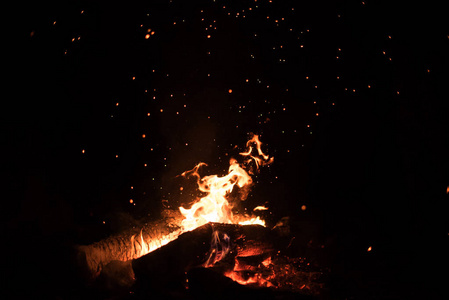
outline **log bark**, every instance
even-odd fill
[[[163,238],[176,239],[180,232],[180,226],[182,217],[178,211],[164,211],[164,219],[148,223],[140,229],[129,230],[90,245],[85,245],[77,246],[77,259],[79,267],[83,270],[87,279],[95,279],[106,265],[113,261],[129,261],[137,258],[147,253],[148,247],[147,241],[151,241],[161,245],[167,241]]]

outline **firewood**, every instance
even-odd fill
[[[180,224],[182,217],[178,211],[167,211],[164,211],[164,218],[158,221],[150,222],[140,229],[129,230],[105,239],[90,245],[85,245],[77,246],[77,259],[79,268],[83,270],[88,280],[95,279],[106,265],[113,261],[129,261],[139,257],[147,252],[148,248],[147,242],[150,241],[161,244],[164,242],[164,237],[174,239],[180,234]]]
[[[162,246],[162,243],[167,243],[166,239],[175,240],[181,232],[180,226],[182,217],[178,211],[166,210],[164,216],[161,220],[149,223],[140,229],[129,230],[89,245],[85,245],[77,246],[77,262],[79,266],[84,272],[85,276],[88,280],[92,280],[98,277],[104,267],[112,261],[129,261],[138,258],[147,253],[147,241],[155,242],[157,246]],[[210,248],[211,237],[213,231],[225,233],[232,238],[233,246],[232,252],[238,253],[238,256],[250,256],[259,254],[263,252],[267,245],[266,240],[271,231],[261,226],[251,225],[239,225],[212,223],[196,229],[187,235],[192,239],[190,253],[202,253],[202,260]],[[186,238],[182,238],[174,244],[186,249],[188,243]],[[199,250],[197,246],[201,244],[205,246],[205,250]],[[169,253],[175,253],[175,251],[167,250],[163,250]],[[171,249],[172,245],[166,249]]]
[[[180,278],[185,277],[186,272],[191,268],[209,263],[213,263],[213,257],[221,256],[231,258],[230,261],[233,267],[234,257],[244,257],[264,254],[272,251],[275,238],[273,232],[269,229],[259,225],[240,225],[216,223],[208,223],[192,231],[180,235],[177,239],[162,247],[146,255],[132,261],[132,265],[137,282],[146,285],[150,285],[155,288],[175,279],[181,282]],[[214,241],[214,237],[218,237],[222,240],[217,245],[217,241]],[[228,239],[228,246],[223,239],[225,235]],[[226,251],[226,255],[222,254]]]

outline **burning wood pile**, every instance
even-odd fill
[[[200,163],[191,170],[179,175],[188,178],[195,178],[199,189],[204,195],[188,208],[180,207],[178,211],[165,209],[162,220],[145,225],[137,234],[133,231],[125,232],[90,245],[78,247],[78,260],[92,281],[101,281],[105,284],[137,291],[141,294],[154,294],[158,290],[175,290],[182,289],[202,292],[223,290],[225,286],[232,286],[231,290],[236,291],[245,286],[292,292],[300,292],[304,295],[318,295],[323,285],[320,280],[322,273],[306,270],[303,259],[291,259],[282,255],[281,250],[289,246],[291,241],[287,217],[271,229],[265,226],[265,221],[258,216],[236,214],[230,195],[236,185],[245,199],[252,180],[251,175],[256,174],[261,166],[270,165],[274,159],[263,153],[261,148],[262,144],[256,134],[246,144],[246,151],[239,154],[245,159],[241,164],[231,157],[228,173],[224,176],[212,175],[201,177],[198,170],[206,163]],[[254,212],[268,209],[259,205]]]

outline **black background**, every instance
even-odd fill
[[[332,272],[331,298],[397,298],[425,296],[440,297],[448,260],[439,255],[447,251],[448,121],[448,76],[449,32],[443,8],[430,2],[350,1],[256,1],[136,1],[119,5],[101,1],[38,2],[8,9],[10,29],[3,65],[7,66],[2,114],[2,169],[7,189],[3,200],[5,264],[5,281],[12,295],[45,295],[69,298],[77,283],[67,249],[76,244],[90,244],[150,218],[156,219],[163,206],[175,207],[192,201],[193,186],[180,191],[184,183],[176,176],[202,160],[210,165],[204,172],[225,174],[229,158],[242,150],[250,132],[261,134],[264,151],[275,158],[274,164],[261,170],[248,200],[242,205],[249,210],[265,203],[272,213],[266,219],[271,226],[283,216],[291,216],[300,243],[324,246],[316,260]],[[156,33],[145,40],[148,28]]]

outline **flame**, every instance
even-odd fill
[[[274,159],[274,157],[269,157],[268,155],[264,154],[262,150],[261,151],[262,142],[260,142],[259,137],[258,135],[254,134],[252,138],[248,141],[246,145],[247,147],[247,151],[245,152],[241,152],[240,155],[244,156],[248,156],[255,161],[258,170],[259,166],[267,165],[272,163]],[[252,155],[253,150],[253,146],[251,145],[255,142],[258,155],[259,156]]]
[[[182,222],[182,227],[184,231],[189,231],[194,229],[209,222],[230,223],[237,223],[231,210],[227,197],[232,191],[235,185],[241,188],[252,183],[252,179],[244,169],[242,169],[235,159],[231,159],[228,174],[221,177],[214,175],[206,176],[200,179],[200,175],[198,173],[198,169],[205,163],[200,163],[193,169],[187,173],[197,177],[198,189],[208,194],[195,203],[194,203],[190,209],[186,209],[182,207],[179,208],[182,214],[185,218]]]
[[[189,209],[183,207],[179,207],[180,212],[184,218],[181,222],[181,228],[167,235],[156,238],[145,238],[142,232],[138,236],[134,234],[131,238],[131,245],[134,256],[137,258],[155,250],[175,239],[182,233],[193,230],[207,223],[212,222],[244,225],[255,224],[265,226],[265,221],[258,217],[251,217],[235,216],[232,211],[233,206],[229,202],[229,196],[236,185],[240,188],[250,186],[253,182],[252,178],[244,168],[238,163],[236,159],[230,158],[228,172],[225,176],[212,175],[201,177],[199,173],[199,168],[208,165],[202,161],[192,169],[184,172],[180,176],[187,177],[196,177],[199,191],[207,194],[193,204]],[[261,166],[269,164],[274,160],[262,152],[261,148],[262,144],[257,135],[254,135],[246,144],[247,147],[246,152],[239,153],[243,156],[250,156],[248,163],[253,159],[257,169]],[[219,250],[217,246],[211,250],[211,256],[206,264],[212,264],[221,259],[227,254],[226,249],[222,244],[227,239],[223,235],[221,243],[217,232],[212,245],[221,245]],[[257,154],[253,154],[253,149],[257,149]],[[265,208],[259,207],[254,210],[260,210]]]
[[[176,231],[170,234],[165,235],[158,238],[145,239],[143,233],[141,229],[139,236],[135,235],[131,236],[131,242],[132,252],[134,253],[134,257],[137,258],[147,254],[167,244],[178,237],[181,232],[180,231]]]
[[[236,260],[236,265],[233,270],[228,271],[224,273],[224,277],[225,276],[243,285],[247,285],[251,284],[256,285],[260,287],[270,287],[274,285],[270,281],[274,278],[274,274],[269,271],[269,267],[272,263],[271,257],[267,257],[263,262],[262,260],[261,265],[266,269],[264,275],[260,272],[256,272],[247,270],[248,268],[244,266],[242,267],[239,266],[238,260]]]
[[[254,208],[253,211],[262,210],[268,210],[268,208],[264,206],[258,206]]]
[[[228,174],[221,177],[215,175],[205,176],[202,179],[198,172],[199,168],[203,166],[208,166],[205,163],[201,162],[192,169],[181,174],[182,176],[187,177],[193,176],[197,178],[198,190],[207,194],[192,205],[190,209],[183,208],[182,205],[179,209],[185,218],[182,222],[182,227],[183,231],[190,231],[200,226],[210,222],[228,223],[245,225],[252,224],[257,224],[265,226],[265,222],[259,217],[235,217],[232,211],[232,206],[227,199],[236,184],[240,189],[253,183],[251,176],[239,164],[236,159],[231,158],[229,164]],[[257,167],[271,163],[274,159],[263,153],[261,149],[262,144],[259,139],[258,135],[254,135],[247,143],[247,151],[239,154],[243,156],[250,156],[255,162]],[[255,143],[258,154],[253,156],[253,143]]]
[[[211,245],[211,249],[209,257],[205,263],[204,264],[205,267],[209,267],[214,265],[214,264],[222,259],[224,259],[231,249],[231,242],[229,237],[226,233],[222,233],[220,239],[220,232],[216,230],[215,230],[212,235]]]

